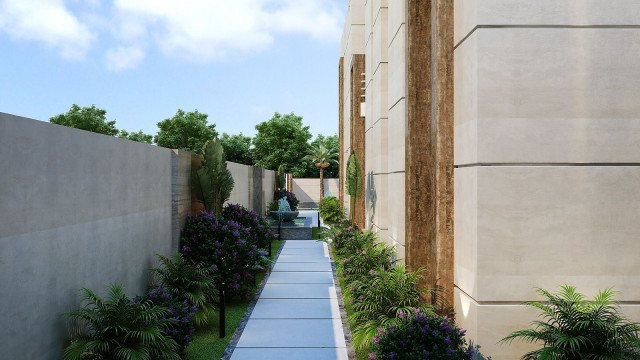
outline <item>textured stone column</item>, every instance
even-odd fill
[[[171,182],[172,240],[172,251],[177,251],[179,246],[180,237],[180,233],[186,221],[186,217],[191,209],[191,188],[190,184],[191,170],[191,153],[181,150],[173,149],[171,155]]]
[[[253,195],[251,200],[253,206],[252,210],[260,214],[262,213],[263,205],[263,185],[262,181],[263,177],[263,169],[259,167],[255,167],[251,166],[252,171],[253,185],[252,183],[253,191]]]
[[[424,267],[422,286],[432,288],[437,284],[443,287],[445,299],[453,304],[453,226],[452,222],[453,202],[453,70],[453,3],[446,0],[432,0],[428,2],[409,0],[408,5],[408,94],[407,133],[405,147],[405,194],[406,214],[405,231],[406,263],[411,272]]]
[[[338,194],[341,208],[344,208],[344,179],[345,173],[343,165],[345,161],[344,156],[344,57],[340,57],[339,64],[339,77],[338,75],[339,83],[339,189]]]
[[[362,185],[366,184],[365,175],[365,119],[361,115],[361,103],[364,98],[361,96],[365,94],[362,81],[363,79],[363,73],[365,73],[365,54],[353,54],[353,62],[351,70],[351,122],[351,145],[357,156],[360,163],[362,178]],[[365,206],[364,185],[362,191],[360,198],[354,199],[355,205],[355,222],[360,228],[364,228],[365,224]]]

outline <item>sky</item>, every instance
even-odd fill
[[[340,41],[348,0],[0,0],[0,111],[43,121],[69,110],[72,104],[96,107],[107,110],[107,120],[116,120],[116,128],[157,134],[157,122],[173,116],[179,108],[188,111],[198,110],[209,115],[209,123],[215,123],[219,133],[255,135],[255,124],[270,119],[274,112],[299,114],[313,134],[333,135],[338,131],[338,68]]]

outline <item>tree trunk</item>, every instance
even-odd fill
[[[323,173],[323,167],[320,167],[320,200],[321,202],[324,196],[324,190]]]

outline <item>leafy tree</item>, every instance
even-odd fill
[[[74,103],[66,114],[60,114],[50,118],[50,123],[84,130],[111,136],[114,136],[118,134],[118,130],[115,126],[116,121],[106,121],[106,110],[100,109],[93,105],[90,107],[81,107]]]
[[[294,115],[294,113],[282,115],[276,112],[273,117],[269,120],[256,125],[257,133],[253,141],[254,147],[253,152],[256,166],[272,170],[277,170],[280,165],[283,165],[298,178],[303,172],[303,155],[307,153],[309,148],[308,140],[312,137],[308,126],[303,126],[302,117]]]
[[[193,112],[185,112],[180,108],[173,117],[163,120],[157,124],[159,129],[158,133],[154,138],[154,142],[159,146],[174,149],[179,149],[200,154],[205,143],[218,135],[215,129],[215,124],[208,124],[207,120],[208,114],[201,113],[196,110]]]
[[[143,143],[152,144],[153,136],[149,134],[145,134],[141,129],[139,132],[134,132],[130,133],[125,130],[120,130],[119,134],[117,136],[120,138],[126,139]]]
[[[544,320],[534,321],[535,329],[515,331],[500,341],[509,342],[515,339],[520,339],[530,343],[541,343],[543,347],[527,353],[520,359],[527,360],[563,360],[614,359],[625,360],[640,359],[640,340],[638,336],[640,329],[640,323],[629,322],[619,314],[619,307],[613,298],[615,292],[609,289],[599,292],[592,301],[587,301],[583,294],[576,292],[575,287],[564,285],[558,293],[553,294],[543,289],[537,289],[538,293],[546,298],[544,303],[540,302],[528,302],[527,305],[541,311],[541,316]]]
[[[308,154],[304,159],[312,162],[319,169],[320,189],[320,201],[324,196],[324,184],[323,180],[324,178],[323,173],[325,168],[329,167],[331,164],[328,162],[337,158],[337,153],[331,151],[321,144],[321,145],[311,147],[311,148]]]
[[[224,202],[228,200],[234,185],[234,181],[231,173],[227,168],[223,148],[218,138],[206,142],[203,151],[204,158],[201,168],[193,172],[192,179],[192,186],[194,187],[197,200],[204,204],[206,211],[210,212],[213,211],[217,216],[222,213]]]
[[[347,194],[351,196],[350,207],[350,215],[353,227],[355,215],[355,209],[354,198],[359,198],[362,196],[363,182],[363,176],[357,156],[355,152],[356,151],[352,151],[347,163],[346,176],[346,188]]]
[[[245,136],[241,133],[236,135],[230,135],[226,133],[223,133],[220,140],[224,149],[225,156],[228,162],[229,161],[247,165],[253,165],[253,160],[251,154],[251,149],[250,149],[252,140],[251,137]]]

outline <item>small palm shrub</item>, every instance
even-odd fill
[[[213,213],[201,212],[198,216],[188,216],[181,237],[181,252],[186,260],[196,264],[202,263],[218,274],[217,279],[217,286],[223,288],[228,295],[248,298],[251,291],[255,286],[253,279],[256,272],[265,268],[270,261],[266,256],[266,250],[259,248],[256,240],[249,236],[249,230],[233,220],[227,220],[221,217],[216,217]]]
[[[334,243],[339,243],[339,246],[334,246],[336,253],[342,256],[357,254],[365,249],[373,247],[377,237],[376,234],[368,230],[362,233],[361,232],[350,227],[347,227],[337,239],[334,239]]]
[[[348,284],[360,281],[363,281],[372,276],[369,272],[373,271],[381,271],[385,272],[391,269],[394,263],[394,248],[390,247],[383,243],[379,243],[363,250],[357,250],[355,254],[342,260],[338,266],[338,270]]]
[[[339,200],[332,196],[328,197],[325,197],[320,201],[319,206],[319,211],[324,221],[330,222],[334,222],[339,220],[344,217],[344,211],[340,204]]]
[[[175,253],[170,259],[157,254],[161,267],[149,269],[154,278],[153,282],[156,287],[161,288],[173,298],[177,301],[187,300],[189,307],[194,306],[200,311],[196,315],[195,320],[199,327],[206,324],[208,319],[208,314],[212,312],[217,298],[216,279],[217,273],[200,264],[194,264],[188,261],[179,253]]]
[[[63,356],[63,360],[83,360],[87,357],[102,359],[125,360],[150,360],[162,357],[162,359],[179,360],[177,343],[162,331],[171,326],[173,321],[165,316],[170,312],[166,308],[158,306],[147,300],[136,302],[126,295],[122,286],[118,284],[112,284],[107,292],[107,298],[103,298],[86,288],[82,289],[82,300],[87,304],[78,311],[66,313],[73,323],[71,343],[65,350]]]
[[[421,269],[413,273],[407,274],[404,266],[395,266],[389,271],[371,271],[371,278],[365,281],[360,282],[353,293],[355,295],[353,307],[354,312],[350,319],[356,323],[353,339],[357,348],[365,348],[370,346],[372,338],[378,332],[378,328],[384,328],[393,323],[399,322],[402,318],[397,316],[402,312],[406,313],[416,308],[424,310],[430,310],[430,306],[422,302],[421,295],[429,290],[421,290],[417,289],[417,283],[421,276]]]
[[[299,201],[295,195],[295,194],[284,189],[277,189],[274,193],[274,200],[279,200],[285,197],[290,206],[292,212],[293,211],[297,211],[299,203]]]
[[[530,302],[526,304],[541,311],[542,320],[534,321],[535,328],[517,331],[504,338],[501,342],[510,342],[518,338],[530,343],[541,343],[543,347],[525,354],[520,358],[524,360],[585,360],[616,359],[623,360],[640,359],[640,341],[638,337],[640,330],[640,323],[629,322],[619,314],[619,308],[613,297],[615,292],[609,289],[599,292],[592,301],[587,301],[583,294],[576,292],[575,287],[563,285],[558,293],[554,294],[540,288],[536,291],[546,298],[546,302]]]
[[[433,359],[438,360],[469,360],[473,358],[474,352],[472,348],[466,344],[464,337],[466,331],[456,327],[450,319],[429,312],[425,312],[419,309],[413,309],[409,312],[400,311],[398,315],[399,320],[383,328],[378,329],[378,333],[372,337],[373,347],[373,352],[369,354],[369,359],[385,360],[389,359],[406,360]]]
[[[163,333],[174,340],[178,345],[178,353],[183,354],[186,347],[192,339],[192,336],[195,331],[195,316],[199,309],[194,305],[189,304],[186,299],[177,299],[166,289],[160,286],[152,289],[142,296],[134,298],[134,302],[139,303],[143,303],[148,301],[155,305],[163,307],[167,309],[168,313],[162,317],[171,320],[171,323],[162,328]]]
[[[266,218],[261,216],[257,213],[249,210],[238,204],[229,204],[222,210],[222,217],[227,220],[232,220],[237,222],[247,230],[249,239],[253,242],[257,244],[259,248],[267,248],[271,242],[276,240],[275,234],[271,230]]]

